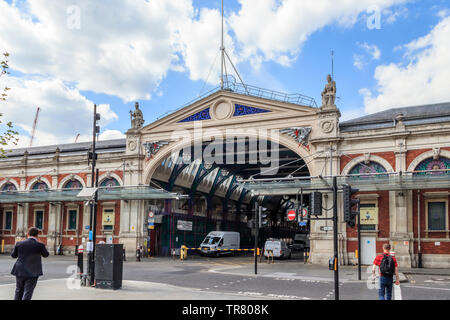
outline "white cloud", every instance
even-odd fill
[[[446,17],[435,26],[430,33],[403,46],[405,53],[404,58],[408,63],[392,63],[388,65],[381,65],[376,68],[374,77],[377,82],[377,86],[374,92],[366,88],[360,90],[360,94],[364,96],[365,109],[369,113],[375,112],[387,109],[394,106],[409,106],[441,102],[450,101],[450,91],[446,89],[446,85],[450,71],[450,17]]]
[[[160,0],[112,0],[108,1],[68,0],[49,1],[45,0],[14,1],[10,4],[0,0],[0,46],[13,54],[11,64],[12,68],[27,74],[44,75],[72,83],[78,89],[117,96],[126,102],[142,99],[150,99],[166,76],[169,70],[188,72],[192,80],[206,79],[220,45],[220,15],[218,9],[194,9],[193,0],[178,0],[174,1]],[[271,60],[288,67],[296,58],[303,44],[311,34],[327,25],[334,23],[344,26],[352,26],[367,8],[374,5],[384,9],[409,0],[239,0],[240,10],[227,15],[225,42],[227,50],[235,64],[249,60],[255,69],[265,61]],[[208,83],[217,83],[220,64],[219,58],[208,79]]]
[[[118,139],[122,139],[126,137],[123,133],[117,130],[106,130],[99,135],[99,140],[107,140]]]
[[[312,0],[239,0],[241,7],[238,13],[231,14],[230,21],[231,25],[241,48],[240,54],[243,59],[247,59],[251,61],[272,60],[284,65],[289,65],[295,60],[302,46],[311,34],[332,23],[336,23],[346,27],[351,26],[356,22],[359,15],[366,12],[367,8],[374,6],[381,9],[406,2],[406,0],[324,0],[320,1]]]
[[[379,49],[376,45],[370,45],[367,43],[362,43],[360,46],[367,51],[368,54],[370,54],[372,59],[375,60],[379,60],[381,55],[381,51]]]
[[[383,10],[383,14],[385,17],[385,22],[389,24],[392,24],[397,21],[398,18],[403,18],[403,19],[408,17],[408,12],[409,14],[408,8],[404,7],[399,7],[401,8],[396,8],[396,10],[387,9]]]
[[[364,53],[366,54],[354,54],[353,57],[353,64],[357,69],[361,70],[365,69],[364,68],[369,62],[366,57],[367,54],[370,55],[370,59],[373,60],[379,60],[381,56],[381,52],[377,46],[375,45],[371,45],[365,42],[366,43],[358,43],[357,45],[366,52]]]
[[[12,121],[15,127],[21,129],[30,136],[21,134],[18,146],[28,146],[35,116],[38,106],[40,109],[33,146],[66,143],[73,143],[77,135],[86,136],[92,131],[93,103],[84,97],[77,89],[66,86],[62,81],[54,79],[36,78],[25,79],[14,77],[7,77],[7,83],[12,89],[9,93],[8,101],[2,104],[2,111],[7,117],[8,121]],[[101,114],[100,126],[104,127],[113,121],[117,120],[118,116],[111,110],[109,105],[98,105],[97,112]]]
[[[128,102],[138,99],[148,99],[171,68],[177,68],[178,58],[175,48],[179,23],[191,17],[193,8],[190,0],[167,1],[163,0],[142,1],[128,0],[91,1],[87,0],[61,0],[49,2],[48,0],[32,0],[18,8],[0,0],[0,45],[13,54],[11,68],[29,74],[41,74],[50,75],[59,79],[75,83],[78,90],[88,90],[117,96]],[[79,30],[72,21],[78,17],[70,10],[73,6],[79,11]]]

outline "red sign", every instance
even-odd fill
[[[288,213],[288,220],[290,221],[294,221],[296,218],[296,214],[295,210],[289,210]]]

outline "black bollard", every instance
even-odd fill
[[[82,275],[84,271],[83,254],[83,247],[81,244],[78,248],[78,253],[77,251],[78,259],[78,263],[77,263],[79,271],[80,279],[82,278]]]

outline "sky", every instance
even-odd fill
[[[41,108],[33,146],[73,143],[78,135],[78,142],[91,140],[93,105],[97,104],[101,117],[100,140],[122,138],[130,126],[130,112],[138,100],[147,124],[220,85],[221,0],[57,0],[0,0],[0,53],[9,52],[10,75],[0,77],[0,88],[10,87],[8,102],[0,102],[2,120],[12,121],[19,135],[18,147],[28,146],[37,107]],[[225,0],[225,48],[246,84],[287,93],[299,93],[314,98],[319,105],[327,74],[332,73],[331,52],[334,52],[334,79],[337,85],[337,105],[341,112],[343,121],[390,108],[450,101],[447,76],[450,71],[450,2],[444,0]]]

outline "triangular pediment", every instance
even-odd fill
[[[264,121],[283,121],[283,119],[289,119],[307,117],[315,117],[319,111],[318,108],[289,103],[225,91],[218,91],[206,97],[176,111],[144,127],[141,132],[142,134],[161,133],[169,131],[192,128],[194,124],[200,121],[203,127],[209,127],[234,126],[240,123],[247,125]]]

